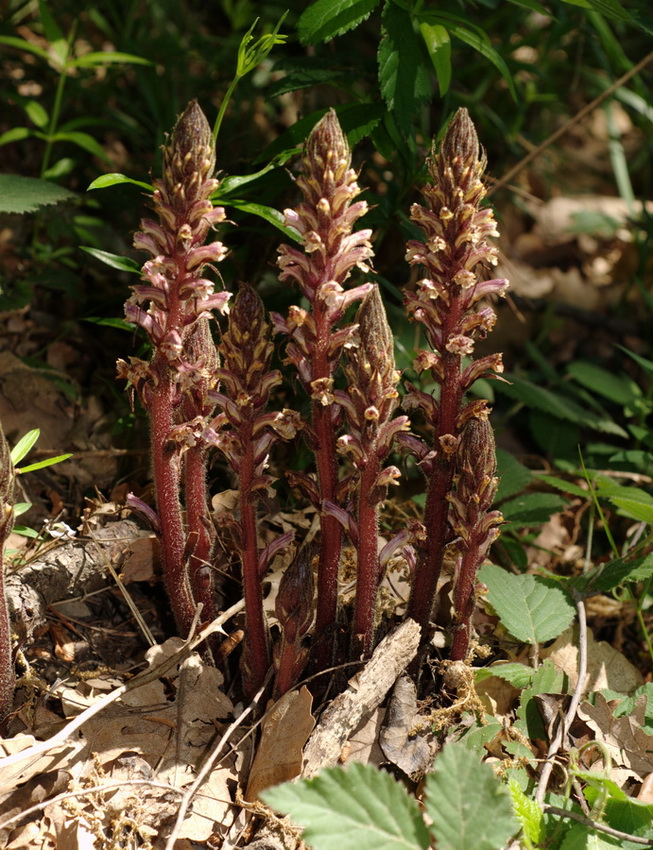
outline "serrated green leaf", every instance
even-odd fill
[[[124,183],[128,183],[136,185],[144,189],[149,193],[154,192],[154,186],[145,182],[136,180],[119,173],[108,173],[97,178],[87,187],[87,191],[104,188]]]
[[[448,91],[451,79],[452,70],[451,61],[451,42],[448,30],[442,25],[423,22],[420,25],[420,30],[436,73],[440,93],[441,97]]]
[[[511,523],[511,529],[530,527],[543,524],[548,521],[551,516],[565,506],[566,501],[558,495],[549,493],[527,493],[501,504],[501,511],[506,521]]]
[[[142,268],[134,259],[117,255],[102,250],[87,246],[79,246],[82,250],[109,266],[123,271],[139,275],[140,276]]]
[[[497,382],[496,389],[525,404],[552,416],[564,420],[605,433],[609,433],[624,437],[628,437],[627,432],[612,420],[592,414],[575,402],[560,394],[539,386],[527,380],[513,375],[508,375],[508,383]]]
[[[500,850],[517,830],[518,825],[514,817],[508,793],[489,765],[479,762],[478,758],[463,743],[448,743],[436,758],[433,774],[426,776],[426,811],[433,822],[430,830],[436,840],[438,850]]]
[[[12,174],[0,174],[0,212],[21,214],[35,212],[42,206],[50,205],[72,200],[76,197],[74,193],[62,187],[44,180]]]
[[[353,763],[347,769],[331,768],[323,770],[314,779],[288,783],[266,790],[261,796],[268,805],[288,815],[304,829],[303,840],[315,850],[426,850],[429,845],[429,837],[416,802],[393,777],[373,766]]]
[[[601,564],[582,575],[574,577],[568,580],[568,584],[579,594],[586,597],[599,593],[606,593],[628,582],[634,582],[645,581],[653,575],[653,553],[641,558],[620,558]]]
[[[629,517],[649,524],[653,524],[653,503],[644,503],[636,498],[615,497],[611,497],[610,500],[613,505],[620,509],[621,513]]]
[[[288,74],[281,79],[271,82],[266,91],[266,96],[270,98],[278,97],[289,92],[297,91],[318,85],[322,85],[339,82],[343,79],[343,72],[333,69],[302,69]]]
[[[79,56],[72,64],[77,67],[91,67],[101,65],[122,63],[127,64],[137,64],[146,66],[150,66],[154,64],[151,60],[132,54],[115,51],[96,51]]]
[[[513,574],[492,564],[487,564],[478,572],[478,579],[488,587],[488,599],[504,626],[515,638],[530,644],[540,643],[556,638],[569,626],[575,616],[575,608],[566,592],[558,585],[539,576]]]
[[[559,490],[564,493],[577,496],[586,499],[590,499],[590,493],[581,487],[573,483],[557,477],[544,474],[537,474],[537,479]]]
[[[625,375],[617,375],[594,364],[582,361],[575,361],[567,367],[567,373],[579,383],[588,389],[620,405],[627,405],[642,395],[641,391],[633,381]]]
[[[416,35],[410,13],[399,7],[396,3],[389,2],[384,9],[382,36],[378,51],[379,83],[382,95],[389,111],[391,111],[400,130],[406,134],[410,132],[420,105],[427,101],[432,93],[430,77],[426,64],[422,61],[422,44]]]
[[[37,441],[40,435],[40,429],[36,428],[29,431],[18,441],[10,453],[11,460],[14,465],[18,464],[31,450]]]
[[[523,664],[513,662],[509,663],[500,663],[479,669],[475,675],[476,681],[481,682],[487,678],[495,676],[500,678],[508,682],[514,687],[520,689],[524,688],[531,684],[535,670]]]
[[[499,478],[499,485],[495,500],[497,503],[524,490],[527,485],[533,480],[534,474],[531,470],[524,466],[514,455],[507,451],[502,449],[497,449],[496,455],[497,463],[497,474]]]
[[[297,29],[300,40],[303,44],[313,44],[329,40],[354,28],[369,16],[381,0],[318,0],[302,12],[297,24]]]
[[[514,778],[510,778],[507,783],[512,802],[514,812],[522,828],[526,840],[533,846],[539,846],[544,836],[543,812],[540,806],[533,798],[527,796]]]
[[[596,831],[583,824],[573,823],[566,833],[560,846],[560,850],[614,850],[614,848],[622,848],[622,842],[618,839]]]

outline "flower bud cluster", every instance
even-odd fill
[[[134,238],[134,247],[150,254],[152,258],[144,264],[142,272],[144,283],[132,287],[132,294],[125,305],[125,318],[144,329],[153,345],[154,355],[149,362],[135,358],[117,363],[119,376],[130,380],[147,410],[151,405],[152,393],[161,381],[173,377],[177,391],[173,404],[179,404],[184,394],[204,378],[211,365],[212,356],[192,358],[189,341],[199,320],[211,317],[213,310],[225,312],[230,293],[216,292],[212,281],[202,275],[207,264],[221,262],[227,251],[220,240],[204,244],[211,229],[225,220],[224,209],[212,206],[210,196],[219,183],[212,175],[215,167],[215,154],[209,125],[198,103],[194,100],[179,118],[168,143],[163,150],[164,177],[154,181],[153,205],[159,221],[144,219]]]

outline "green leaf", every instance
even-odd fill
[[[223,198],[230,193],[260,178],[276,167],[276,163],[268,163],[265,167],[252,174],[239,176],[230,176],[221,181],[220,185],[211,196],[211,200],[216,204],[223,204]]]
[[[439,88],[440,96],[444,96],[449,88],[452,73],[451,60],[451,43],[448,30],[442,25],[423,22],[420,26],[420,30],[436,73]]]
[[[56,22],[49,8],[48,3],[43,0],[39,0],[38,4],[39,10],[39,15],[44,35],[49,42],[64,41],[65,37],[63,32]]]
[[[303,44],[313,44],[329,40],[355,27],[369,16],[381,0],[318,0],[302,12],[297,24],[297,29],[300,40]]]
[[[150,66],[154,64],[151,60],[135,55],[127,53],[107,51],[96,51],[79,56],[71,64],[76,67],[92,67],[100,65],[123,63]]]
[[[507,630],[518,640],[531,644],[541,643],[557,637],[569,626],[575,616],[575,608],[565,590],[549,580],[531,574],[516,575],[491,564],[487,564],[478,572],[478,579],[488,587],[487,598]]]
[[[102,250],[87,246],[78,246],[84,251],[110,267],[131,273],[141,275],[142,268],[136,261],[131,258],[113,254]]]
[[[21,141],[34,135],[33,131],[26,127],[15,127],[1,134],[0,135],[0,146],[17,141]]]
[[[14,525],[12,530],[15,534],[32,539],[39,539],[39,534],[35,531],[28,527],[20,525]]]
[[[59,132],[52,136],[52,141],[66,141],[74,144],[106,162],[110,162],[109,158],[100,144],[90,135],[86,133],[77,131],[68,131],[66,132]]]
[[[636,23],[630,14],[621,4],[618,0],[588,0],[589,6],[595,11],[613,20],[631,23]]]
[[[505,520],[510,523],[511,530],[530,527],[543,524],[548,521],[553,514],[559,511],[566,505],[566,501],[558,495],[550,493],[527,493],[519,496],[507,502],[502,503],[500,508]]]
[[[314,779],[284,784],[267,790],[261,795],[265,803],[289,816],[304,829],[303,840],[315,850],[426,850],[429,845],[429,838],[416,801],[390,774],[370,765],[353,763],[347,769],[333,768],[325,769]]]
[[[449,22],[447,25],[451,34],[457,37],[473,48],[492,63],[497,69],[505,81],[513,98],[516,102],[519,100],[513,79],[509,69],[502,57],[495,49],[487,38],[480,37],[477,33],[464,26]]]
[[[68,453],[69,454],[64,454],[37,462],[24,467],[18,468],[16,471],[21,474],[27,473],[51,466],[66,460],[73,456],[72,454]]]
[[[508,781],[508,786],[515,814],[521,825],[525,839],[532,845],[539,846],[544,837],[544,826],[542,809],[534,799],[526,796],[516,779],[511,777]]]
[[[378,52],[379,82],[381,92],[388,109],[393,115],[400,130],[407,134],[411,131],[420,105],[428,100],[433,93],[428,68],[422,60],[422,45],[415,32],[411,15],[395,3],[389,2],[384,9],[382,37]]]
[[[29,452],[37,441],[40,435],[40,429],[37,428],[29,431],[18,441],[10,453],[11,460],[14,465],[18,464]]]
[[[277,228],[288,238],[300,243],[302,242],[302,237],[296,230],[287,226],[283,214],[279,211],[271,207],[252,202],[229,198],[223,201],[224,205],[233,207],[240,210],[257,216],[267,221],[272,224]]]
[[[135,325],[122,319],[117,318],[89,317],[85,317],[81,320],[101,326],[111,327],[122,330],[133,332]]]
[[[499,477],[499,485],[495,500],[497,502],[501,501],[515,494],[520,492],[532,481],[534,476],[533,472],[519,462],[515,456],[506,450],[501,449],[497,449],[496,455],[497,459],[497,474]]]
[[[24,110],[31,121],[40,129],[46,129],[49,119],[48,113],[41,104],[33,100],[29,100],[24,106]]]
[[[649,377],[653,378],[653,361],[652,361],[637,354],[622,346],[617,344],[616,347],[620,349],[630,357],[646,372]]]
[[[343,74],[341,70],[323,68],[325,69],[307,69],[297,70],[284,76],[284,77],[271,83],[266,90],[266,96],[269,98],[278,97],[286,93],[300,90],[318,85],[322,85],[340,82],[343,78]]]
[[[28,502],[18,502],[14,504],[14,517],[18,517],[22,515],[28,511],[32,507],[32,503]]]
[[[478,758],[463,743],[448,743],[436,758],[434,772],[426,777],[426,811],[433,822],[430,830],[436,840],[438,850],[500,850],[518,829],[513,813],[508,793],[489,765],[479,762]]]
[[[44,180],[12,174],[0,174],[0,213],[17,213],[21,214],[36,212],[40,207],[73,200],[76,196],[72,191]]]
[[[616,435],[627,438],[627,432],[612,420],[592,414],[575,402],[558,393],[537,385],[528,380],[509,374],[508,379],[509,383],[497,382],[496,389],[521,402],[554,417],[564,420],[602,432]]]
[[[620,510],[620,512],[628,517],[653,525],[653,502],[645,503],[635,498],[613,497],[609,500]]]
[[[87,191],[104,188],[125,183],[130,183],[138,186],[144,189],[149,193],[154,192],[154,187],[150,184],[130,178],[123,174],[119,173],[108,173],[97,178],[87,187]]]
[[[590,499],[590,492],[575,484],[557,477],[544,474],[537,474],[537,479],[559,490],[564,493],[572,495],[578,496],[584,499]]]
[[[24,39],[12,36],[0,36],[0,44],[4,44],[8,46],[13,47],[19,50],[29,52],[49,62],[50,57],[48,51]]]
[[[617,375],[588,362],[580,361],[575,361],[567,367],[567,373],[586,388],[620,405],[627,405],[642,395],[636,384],[624,374]]]
[[[547,735],[539,709],[534,697],[538,695],[552,693],[562,693],[565,686],[565,677],[562,671],[558,670],[550,659],[546,659],[534,674],[532,682],[529,687],[523,689],[517,713],[517,725],[530,739],[537,738],[546,740]]]
[[[514,662],[508,663],[500,663],[487,667],[480,668],[475,675],[476,682],[481,682],[488,678],[495,676],[500,678],[508,682],[514,687],[520,689],[524,688],[531,684],[535,670],[520,663]]]
[[[569,586],[582,596],[587,597],[599,593],[606,593],[628,582],[634,582],[645,581],[653,575],[653,552],[641,558],[618,558],[599,565],[580,576],[573,577],[568,580]]]

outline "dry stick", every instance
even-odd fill
[[[487,195],[489,197],[507,184],[533,160],[574,126],[581,121],[629,80],[653,60],[653,51],[623,75],[591,102],[584,107],[572,118],[537,147],[529,153],[500,179],[495,182],[488,190]]]
[[[0,823],[1,830],[51,805],[59,803],[67,799],[83,797],[92,794],[115,790],[124,789],[125,785],[136,786],[147,786],[171,792],[181,796],[184,791],[168,784],[151,780],[142,780],[130,779],[126,784],[125,780],[91,787],[82,790],[64,792],[52,798],[46,799]]]
[[[572,811],[570,811],[551,805],[543,804],[543,812],[561,816],[575,821],[596,830],[626,841],[646,846],[653,846],[653,839],[650,839],[631,835],[598,822]]]
[[[579,647],[578,680],[567,712],[563,720],[559,725],[556,733],[547,753],[547,759],[543,767],[535,796],[535,800],[540,806],[544,806],[544,798],[551,773],[554,765],[555,759],[568,733],[576,714],[584,689],[587,678],[587,626],[585,608],[583,601],[579,599],[576,604],[579,627]]]
[[[223,747],[234,732],[248,715],[252,713],[265,691],[271,676],[270,670],[264,682],[255,695],[250,704],[230,725],[216,744],[197,775],[194,781],[184,793],[178,811],[174,827],[166,843],[165,850],[173,850],[182,827],[184,819],[194,796],[201,785],[205,780],[221,753]]]
[[[188,638],[184,644],[178,651],[155,667],[140,674],[130,681],[124,684],[87,709],[49,739],[0,760],[0,771],[22,761],[39,756],[47,752],[55,746],[65,744],[80,727],[107,706],[129,692],[158,679],[164,675],[177,664],[189,657],[193,650],[212,634],[221,630],[222,624],[244,609],[244,600],[240,600],[220,615],[192,638]],[[191,636],[194,631],[195,622],[191,630]],[[199,614],[199,607],[196,614],[196,622]]]

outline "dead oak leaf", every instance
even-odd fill
[[[642,727],[645,715],[646,699],[644,695],[636,702],[635,709],[632,714],[615,718],[607,701],[602,694],[597,693],[594,706],[587,702],[578,709],[578,714],[594,731],[598,740],[602,741],[608,748],[615,765],[632,771],[642,780],[653,771],[653,736],[646,733]]]

